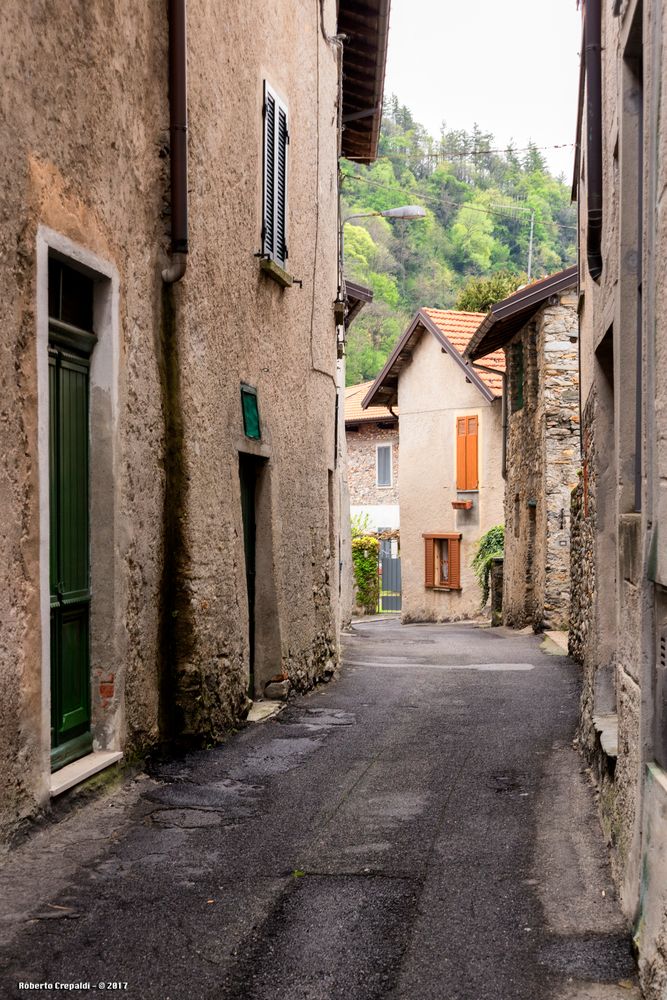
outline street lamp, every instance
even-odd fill
[[[348,215],[340,222],[339,239],[339,284],[338,295],[334,305],[338,321],[342,322],[345,314],[344,295],[344,225],[354,219],[373,217],[380,217],[410,221],[421,219],[426,216],[426,211],[422,206],[414,205],[408,205],[379,211],[367,211]]]
[[[413,220],[426,217],[426,211],[422,206],[412,205],[408,205],[380,211],[370,211],[352,214],[343,219],[342,226],[346,223],[353,219],[366,217],[379,216],[387,218],[391,218],[407,220]]]

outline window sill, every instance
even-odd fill
[[[294,280],[292,276],[277,264],[276,262],[269,258],[262,258],[260,261],[260,267],[263,272],[282,287],[284,288],[292,286]]]
[[[443,585],[435,585],[432,589],[438,591],[450,592],[461,591],[462,589],[459,585],[458,587]]]

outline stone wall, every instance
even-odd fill
[[[583,442],[582,467],[577,485],[571,492],[570,576],[571,580],[570,625],[568,644],[569,655],[580,664],[591,661],[588,655],[592,630],[595,596],[596,474],[595,451],[595,424],[592,418],[594,407],[594,394],[588,400],[583,416]],[[587,722],[586,729],[592,729],[592,713],[591,680],[586,670],[586,682],[582,702],[582,710]]]
[[[359,424],[356,430],[346,429],[346,437],[348,457],[348,477],[350,493],[350,504],[355,505],[375,505],[398,504],[399,490],[399,430],[398,425],[388,428],[379,427],[376,423]],[[379,487],[377,483],[376,448],[380,444],[392,444],[392,485],[388,487]]]
[[[543,517],[544,437],[540,399],[540,374],[537,349],[538,327],[532,320],[505,349],[508,378],[508,425],[505,492],[505,547],[503,593],[503,620],[508,625],[519,628],[532,624],[538,628],[542,620],[543,595],[535,590],[534,570],[540,563],[539,547],[544,533],[537,521]],[[523,375],[523,407],[518,405],[521,371]],[[522,366],[519,360],[519,350],[522,350]]]
[[[545,306],[506,348],[509,406],[505,511],[506,534],[503,608],[504,622],[517,628],[531,623],[536,630],[544,628],[567,629],[569,610],[569,540],[570,492],[576,481],[579,451],[578,376],[577,347],[578,321],[573,297],[565,295],[557,303]],[[518,407],[519,351],[523,352],[523,407]]]
[[[571,292],[562,297],[559,305],[545,307],[542,313],[540,328],[540,354],[543,366],[542,382],[546,450],[544,496],[546,511],[546,539],[543,612],[544,628],[567,629],[569,622],[570,596],[570,495],[577,481],[577,474],[580,464],[580,438],[578,356],[578,321],[575,293]]]
[[[660,112],[665,100],[667,7],[655,0],[625,0],[621,5],[602,5],[602,81],[601,116],[604,205],[601,221],[601,274],[591,275],[585,254],[580,267],[582,401],[596,399],[590,417],[595,433],[595,587],[584,648],[584,694],[581,727],[583,741],[603,776],[600,786],[601,816],[611,844],[613,869],[624,912],[633,925],[642,989],[646,1000],[664,1000],[667,989],[667,764],[664,727],[658,724],[663,697],[657,696],[664,673],[659,657],[664,597],[667,587],[667,294],[664,277],[667,260],[667,222],[661,198],[667,162],[667,126]],[[578,181],[580,247],[588,244],[588,161],[584,142]],[[609,712],[618,729],[617,753],[603,754],[597,746],[592,718]],[[580,132],[585,138],[591,131],[588,106],[583,105]],[[640,59],[641,80],[632,71]]]

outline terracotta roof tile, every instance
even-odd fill
[[[388,408],[384,406],[372,406],[365,410],[361,408],[361,403],[373,383],[373,379],[365,382],[344,388],[344,405],[345,423],[370,422],[381,420],[393,420],[399,409],[394,408],[394,415]]]
[[[419,311],[426,315],[448,339],[461,356],[487,314],[481,313],[423,308]],[[505,358],[502,350],[488,355],[483,360],[484,366],[495,369],[499,372],[498,376],[482,371],[475,366],[475,369],[486,386],[497,396],[502,395],[503,382],[501,374],[505,371]]]

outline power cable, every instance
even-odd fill
[[[491,208],[483,208],[471,205],[467,202],[460,202],[444,197],[437,200],[433,198],[432,193],[413,188],[410,193],[415,194],[428,205],[438,207],[444,203],[459,208],[465,207],[469,210],[485,214],[507,215],[519,210],[523,211],[527,209],[512,206]],[[340,176],[345,180],[353,180],[368,184],[391,193],[396,194],[395,190],[373,179],[357,174],[349,174],[342,171]],[[551,224],[558,228],[577,232],[577,227],[564,224],[551,220]]]
[[[499,206],[487,209],[472,205],[468,202],[458,202],[443,196],[437,200],[433,198],[431,193],[416,189],[412,189],[410,193],[415,194],[428,204],[439,206],[444,203],[460,208],[466,207],[470,210],[486,214],[496,214],[507,215],[517,211],[531,211],[528,207],[518,206]],[[382,190],[395,194],[396,190],[371,178],[341,172],[341,177],[345,180],[353,180],[372,185]],[[577,231],[577,227],[564,224],[551,220],[551,224],[559,228]]]
[[[419,156],[423,158],[445,160],[459,158],[471,158],[489,155],[504,154],[571,148],[575,147],[576,143],[566,143],[546,146],[531,146],[518,148],[512,147],[472,150],[467,152],[457,151],[442,151],[428,152],[420,151]],[[381,154],[387,157],[409,157],[411,154],[397,150]],[[362,157],[344,157],[351,161],[365,159]]]

